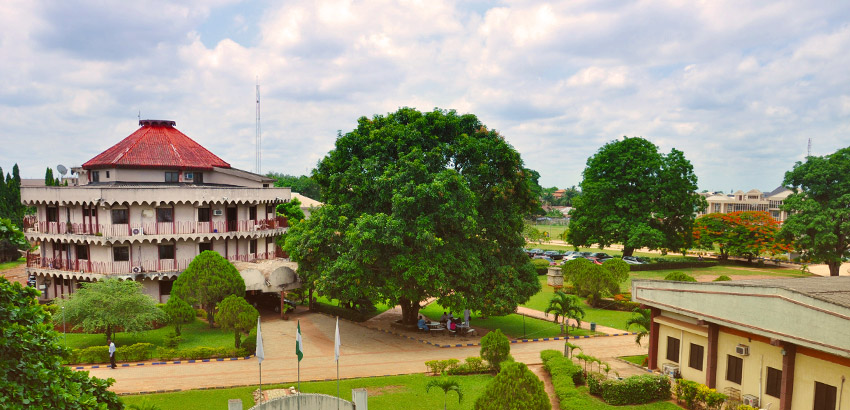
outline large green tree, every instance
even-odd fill
[[[38,291],[0,277],[0,354],[0,409],[99,409],[122,409],[123,405],[117,395],[107,389],[116,381],[112,378],[104,380],[89,376],[88,372],[74,370],[62,364],[62,359],[69,352],[59,341],[50,316],[37,301]]]
[[[68,299],[57,299],[57,303],[60,308],[56,321],[62,321],[63,316],[66,322],[73,324],[75,329],[81,329],[88,333],[104,333],[107,339],[111,338],[120,329],[126,332],[138,332],[150,329],[154,321],[165,320],[165,315],[152,297],[143,293],[143,288],[140,283],[129,280],[124,281],[113,278],[109,278],[97,282],[83,283],[79,290],[71,294]]]
[[[293,192],[299,193],[307,197],[318,201],[322,201],[321,189],[319,185],[312,177],[304,175],[296,176],[272,172],[270,172],[266,175],[271,178],[275,179],[274,186],[277,187],[287,187],[291,188]]]
[[[235,348],[240,349],[241,334],[248,334],[256,325],[260,313],[244,299],[244,297],[234,295],[230,295],[223,300],[218,304],[218,308],[215,314],[215,320],[223,330],[233,330],[235,337]]]
[[[610,142],[599,149],[597,153],[588,159],[581,184],[581,195],[574,198],[568,239],[574,246],[607,245],[618,243],[624,245],[623,256],[631,256],[635,249],[644,248],[682,251],[690,246],[693,225],[696,211],[705,207],[706,201],[697,194],[697,180],[692,166],[681,151],[674,149],[666,155],[660,153],[655,145],[643,138],[625,138]]]
[[[850,193],[850,146],[823,157],[809,156],[805,163],[797,162],[791,171],[786,173],[784,181],[795,193],[785,199],[782,209],[788,212],[789,216],[783,225],[781,233],[783,237],[794,241],[795,246],[805,259],[828,264],[830,276],[838,276],[841,264],[850,258]]]
[[[694,246],[703,249],[713,250],[716,245],[721,252],[721,259],[727,259],[729,255],[747,257],[749,261],[764,253],[775,254],[790,251],[789,246],[778,235],[780,228],[780,223],[772,218],[769,213],[762,211],[737,211],[726,214],[714,213],[698,217],[695,223],[693,234]]]
[[[173,285],[172,294],[192,304],[199,304],[207,313],[207,317],[210,327],[214,327],[214,310],[217,304],[228,296],[233,295],[244,297],[245,293],[245,282],[233,264],[216,252],[212,251],[204,251],[194,258],[187,268],[178,276]]]
[[[587,302],[593,306],[597,306],[604,296],[611,296],[620,292],[620,285],[629,278],[629,265],[619,258],[613,258],[606,261],[600,266],[584,258],[577,258],[566,263],[563,268],[565,275],[573,284],[578,294],[582,296],[587,296]]]
[[[496,131],[487,129],[474,115],[438,110],[422,113],[410,108],[403,108],[393,113],[359,118],[357,128],[337,138],[335,149],[321,160],[312,176],[320,185],[325,204],[307,220],[293,227],[287,235],[286,249],[299,265],[299,276],[303,282],[330,296],[347,302],[365,299],[401,305],[404,323],[415,324],[421,302],[435,296],[442,306],[457,311],[467,308],[489,315],[506,314],[539,290],[539,283],[527,256],[522,251],[523,218],[539,209],[532,172],[525,168],[518,152]]]
[[[21,257],[19,250],[28,250],[30,246],[22,231],[8,219],[0,218],[0,263],[16,260]]]

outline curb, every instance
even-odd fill
[[[185,391],[204,390],[215,390],[236,388],[245,387],[260,387],[256,384],[240,384],[238,385],[219,386],[211,387],[204,387],[185,389],[174,389],[150,391],[128,392],[117,393],[118,396],[140,395],[151,394],[169,393]],[[414,372],[415,373],[402,373],[379,375],[356,377],[343,377],[338,380],[365,379],[383,377],[402,376],[414,374],[423,374]],[[323,382],[336,381],[336,378],[324,378],[326,379],[305,380],[301,380],[305,382]],[[291,383],[294,385],[297,381],[286,381],[282,382],[272,382],[267,384],[278,384],[282,385]]]
[[[132,367],[149,365],[152,366],[172,364],[193,363],[219,362],[228,361],[246,360],[255,357],[252,355],[242,357],[221,358],[201,359],[196,359],[172,361],[146,362],[118,363],[115,367]],[[80,370],[93,369],[108,368],[112,367],[108,364],[97,364],[99,365],[81,366],[68,366],[74,370]]]
[[[577,339],[586,339],[600,337],[627,336],[638,334],[635,332],[627,332],[623,333],[604,334],[594,335],[555,337],[524,339],[515,339],[510,341],[511,344],[522,343],[564,340]],[[481,342],[473,343],[443,344],[435,343],[425,340],[415,338],[404,334],[364,325],[367,328],[389,334],[405,338],[440,348],[472,347],[481,345]]]

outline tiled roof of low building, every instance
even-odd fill
[[[139,129],[115,145],[83,164],[83,169],[114,168],[156,168],[179,169],[211,170],[215,167],[230,168],[229,164],[175,128],[176,123],[172,121],[160,120],[141,120]]]

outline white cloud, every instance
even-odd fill
[[[180,129],[235,166],[247,169],[253,167],[254,81],[259,76],[263,97],[264,169],[300,174],[308,170],[333,147],[337,130],[352,130],[358,117],[385,113],[407,105],[424,111],[439,107],[474,113],[491,128],[498,129],[522,154],[528,166],[540,171],[543,185],[578,185],[586,159],[605,143],[625,135],[647,137],[665,151],[678,147],[693,163],[703,189],[771,189],[804,153],[807,138],[814,137],[814,154],[826,154],[847,145],[850,82],[845,69],[850,65],[850,6],[838,2],[651,1],[636,3],[581,1],[540,2],[512,1],[497,2],[300,0],[268,4],[245,2],[172,2],[160,0],[139,7],[121,2],[60,4],[17,1],[0,3],[0,54],[15,57],[0,63],[0,167],[19,162],[26,177],[41,177],[46,166],[80,164],[134,131],[136,115],[174,119]]]

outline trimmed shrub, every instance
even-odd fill
[[[425,362],[425,364],[429,369],[429,371],[435,375],[439,375],[445,372],[451,373],[454,369],[456,369],[460,363],[458,359],[449,359],[445,360],[434,360]]]
[[[545,391],[543,382],[521,362],[510,362],[503,365],[499,373],[486,387],[481,396],[475,401],[474,410],[506,409],[517,408],[517,404],[522,403],[522,409],[533,410],[552,410],[548,395]]]
[[[477,374],[487,372],[489,371],[489,367],[481,357],[469,357],[465,359],[465,363],[459,364],[453,367],[449,366],[446,372],[451,375]]]
[[[677,272],[671,272],[667,274],[664,278],[664,280],[684,282],[696,282],[695,278],[683,272]]]
[[[84,349],[74,349],[68,362],[72,364],[83,363],[104,363],[109,362],[108,346],[92,346]]]
[[[541,358],[544,364],[544,368],[553,376],[553,384],[556,376],[570,378],[573,387],[584,384],[584,376],[581,367],[568,358],[563,356],[561,352],[554,350],[545,350],[541,352]]]
[[[677,379],[675,389],[678,403],[684,402],[689,409],[694,409],[698,407],[704,408],[707,410],[719,410],[728,397],[727,396],[699,383],[683,379]]]
[[[153,344],[149,343],[137,343],[132,345],[119,347],[116,349],[115,356],[117,361],[142,361],[150,359],[155,348]],[[108,353],[107,355],[107,362],[108,360]]]
[[[176,349],[179,345],[179,344],[183,339],[182,337],[177,335],[176,331],[172,331],[164,337],[164,345],[169,348],[173,348]]]
[[[257,339],[256,332],[256,328],[254,328],[245,336],[243,336],[240,346],[250,355],[256,354],[256,337]]]
[[[575,379],[582,380],[582,372],[581,368],[557,351],[553,350],[545,350],[541,352],[541,359],[543,359],[544,369],[549,372],[555,393],[559,400],[562,409],[581,409],[589,407],[588,402],[589,397],[577,390],[576,387]]]
[[[602,388],[602,384],[606,379],[604,376],[598,373],[589,373],[586,378],[586,382],[589,390],[589,393],[596,396],[602,396],[603,393]]]
[[[504,361],[510,358],[510,340],[502,333],[500,329],[497,329],[486,334],[481,340],[480,356],[489,363],[490,367],[496,371],[500,371],[500,364]]]
[[[669,378],[663,375],[641,375],[627,378],[623,380],[606,380],[601,383],[602,397],[606,403],[613,405],[642,404],[658,400],[668,400],[671,395],[671,386]]]
[[[730,277],[725,275],[722,275],[712,281],[731,281],[731,279]]]
[[[544,259],[532,259],[531,261],[538,275],[546,275],[548,272],[549,265],[549,261],[548,261]]]

